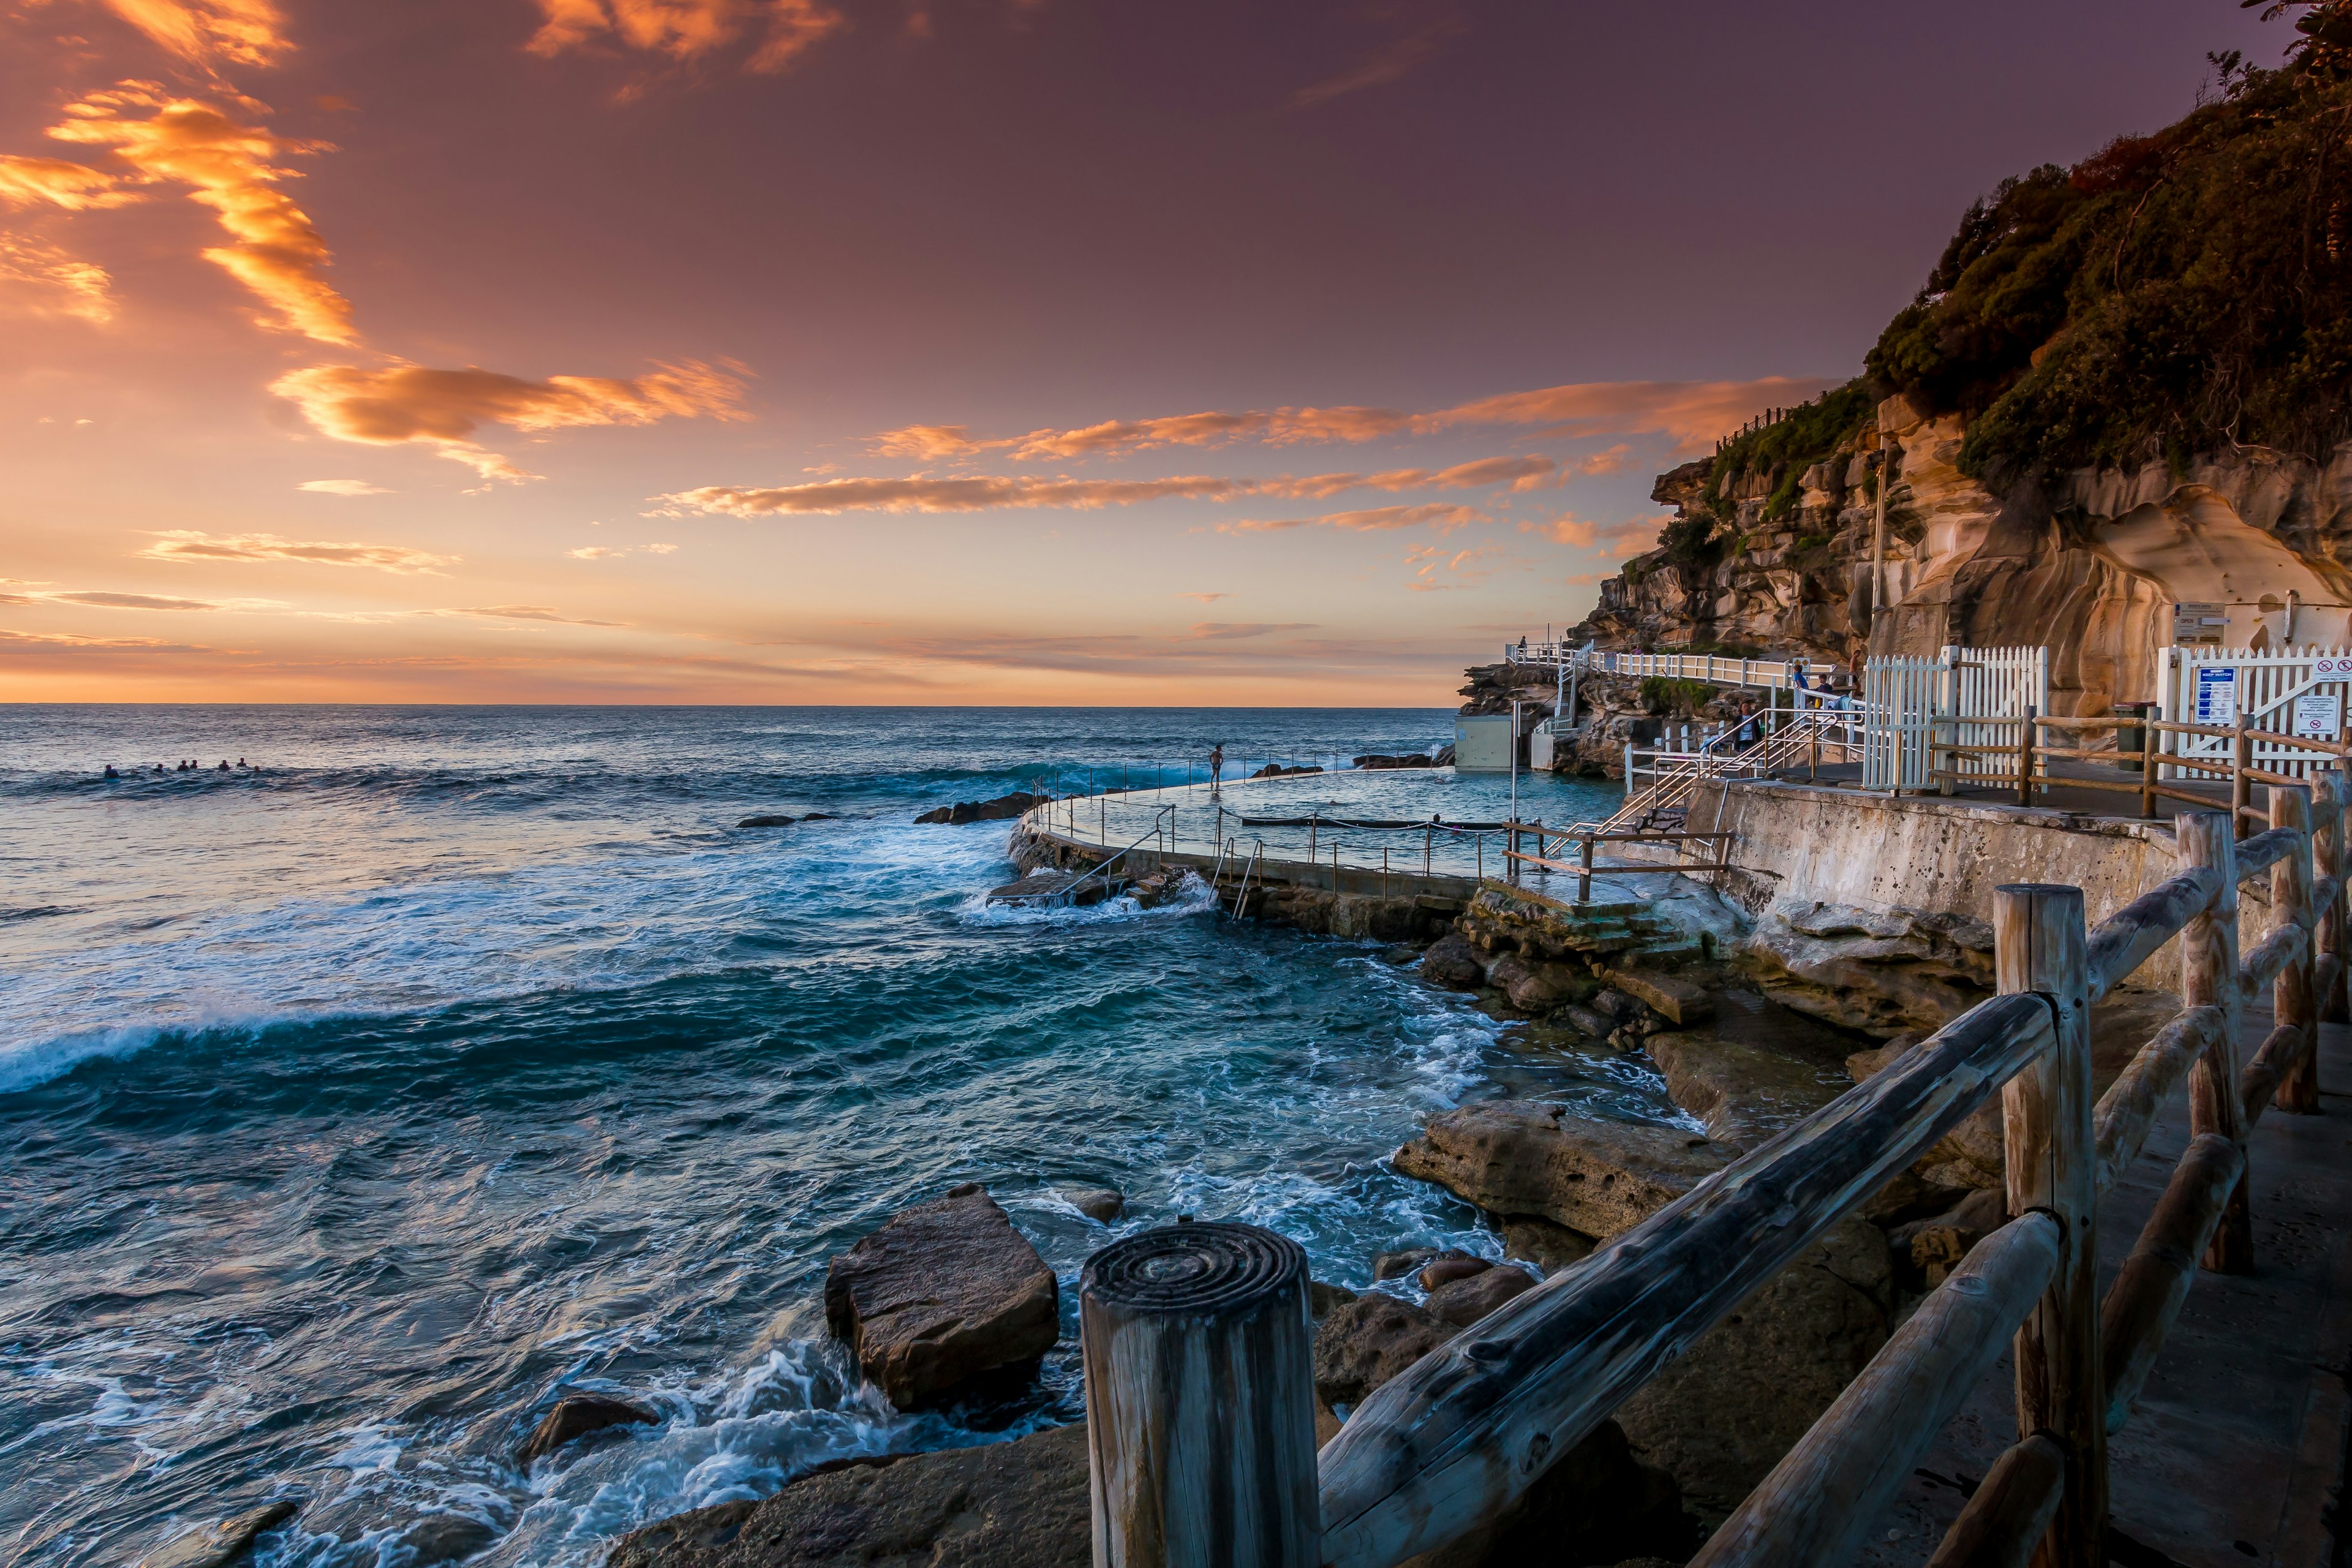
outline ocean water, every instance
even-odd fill
[[[1268,1224],[1306,1245],[1320,1278],[1362,1287],[1373,1251],[1426,1243],[1498,1250],[1472,1211],[1382,1163],[1426,1112],[1486,1092],[1547,1095],[1600,1115],[1670,1116],[1655,1080],[1633,1066],[1538,1048],[1365,945],[1222,921],[1204,898],[1048,913],[990,909],[1009,826],[913,826],[927,807],[1061,780],[1182,776],[1219,740],[1232,761],[1418,750],[1450,738],[1447,711],[0,707],[0,1541],[12,1563],[126,1563],[179,1531],[281,1496],[302,1501],[297,1523],[264,1542],[259,1566],[412,1563],[403,1532],[438,1514],[476,1521],[486,1564],[592,1564],[627,1528],[689,1507],[764,1494],[826,1458],[999,1439],[1082,1415],[1074,1346],[1076,1270],[1113,1235],[1187,1214]],[[968,1179],[985,1182],[1062,1279],[1066,1335],[1033,1387],[921,1415],[895,1412],[825,1337],[820,1298],[824,1262],[900,1206]],[[622,1394],[663,1420],[519,1471],[510,1454],[559,1388]],[[1496,781],[1420,774],[1433,809],[1458,820],[1496,809]],[[1563,822],[1612,804],[1594,784],[1530,781],[1528,815]],[[1106,1183],[1130,1199],[1113,1228],[1078,1215],[1063,1193]],[[835,818],[769,831],[732,826],[760,810]],[[1318,784],[1318,799],[1349,800],[1346,775]]]

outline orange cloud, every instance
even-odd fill
[[[1612,524],[1595,523],[1566,514],[1548,521],[1521,521],[1519,531],[1538,535],[1556,542],[1581,548],[1602,546],[1610,555],[1622,557],[1639,553],[1654,546],[1669,514],[1659,513],[1633,519]]]
[[[1631,447],[1621,442],[1601,452],[1589,455],[1574,463],[1575,471],[1582,476],[1596,477],[1623,471],[1631,464]]]
[[[280,32],[281,18],[268,0],[106,0],[107,6],[163,47],[191,62],[205,66],[216,60],[267,67],[293,47]]]
[[[756,34],[759,39],[744,68],[758,73],[787,69],[804,51],[848,25],[840,12],[815,0],[536,0],[544,20],[526,47],[545,58],[610,37],[632,48],[684,61],[731,45],[742,36]]]
[[[15,313],[40,317],[71,317],[96,323],[109,321],[114,313],[110,278],[104,268],[37,240],[0,231],[0,307]]]
[[[779,514],[826,515],[866,510],[902,513],[955,513],[1028,507],[1089,510],[1160,500],[1181,499],[1219,500],[1251,492],[1253,481],[1196,476],[1147,480],[1052,480],[1003,477],[960,479],[833,479],[795,486],[763,488],[709,486],[656,498],[669,509],[750,516]]]
[[[1491,575],[1495,567],[1479,567],[1475,563],[1503,553],[1498,546],[1488,545],[1449,552],[1439,547],[1421,547],[1406,553],[1405,564],[1417,567],[1413,578],[1405,584],[1409,592],[1460,591]],[[1452,582],[1438,580],[1440,571],[1466,580]]]
[[[207,561],[254,562],[285,561],[364,567],[401,574],[432,573],[435,568],[456,563],[461,557],[436,554],[400,546],[348,542],[289,541],[266,532],[217,537],[198,531],[173,530],[156,532],[157,542],[135,552],[142,557],[177,562]]]
[[[325,479],[299,482],[296,488],[303,491],[349,497],[360,497],[393,493],[387,489],[364,480],[354,479]]]
[[[213,104],[192,99],[163,99],[152,83],[129,83],[68,106],[68,119],[47,132],[58,140],[109,147],[149,181],[171,181],[194,187],[190,199],[211,207],[236,244],[205,249],[202,254],[238,279],[275,314],[274,325],[329,343],[356,342],[350,303],[322,279],[330,251],[309,216],[277,186],[298,173],[269,161],[286,154],[323,150],[317,144],[281,141],[261,128],[241,124]]]
[[[1313,518],[1277,520],[1247,520],[1219,525],[1219,532],[1272,531],[1307,527],[1324,527],[1360,531],[1388,531],[1427,525],[1443,534],[1471,523],[1488,521],[1486,514],[1466,506],[1436,504],[1397,506],[1333,513]]]
[[[45,204],[73,210],[118,206],[141,199],[137,193],[120,189],[119,176],[67,160],[0,154],[0,201],[19,208]]]
[[[1101,456],[1171,446],[1205,447],[1248,439],[1269,445],[1365,441],[1405,434],[1429,434],[1468,426],[1545,426],[1562,435],[1660,434],[1671,437],[1680,451],[1697,451],[1767,405],[1799,404],[1833,383],[1817,379],[1770,377],[1748,382],[1664,382],[1576,384],[1496,396],[1423,414],[1361,406],[1203,413],[1152,419],[1109,422],[1063,431],[1041,430],[1019,437],[974,438],[966,426],[910,426],[876,437],[877,451],[929,459],[958,458],[1002,449],[1024,457]]]
[[[1402,79],[1464,29],[1459,18],[1442,15],[1419,29],[1388,42],[1359,66],[1293,93],[1289,103],[1292,109],[1312,108],[1353,92],[1384,85]]]

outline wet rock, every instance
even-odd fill
[[[1318,1321],[1338,1308],[1359,1300],[1357,1293],[1339,1286],[1318,1280],[1310,1280],[1310,1315]]]
[[[1423,753],[1400,755],[1380,754],[1368,754],[1353,758],[1353,766],[1360,770],[1378,770],[1405,768],[1426,768],[1434,765],[1431,755]]]
[[[597,1394],[574,1394],[564,1397],[544,1415],[516,1453],[517,1466],[527,1470],[536,1460],[581,1437],[614,1426],[657,1423],[661,1418],[656,1412],[629,1402]]]
[[[1535,1279],[1523,1269],[1505,1265],[1454,1280],[1433,1291],[1424,1304],[1426,1310],[1454,1327],[1466,1328],[1514,1297],[1533,1287]]]
[[[1643,1006],[1639,1000],[1619,989],[1606,988],[1599,991],[1591,998],[1592,1005],[1604,1016],[1620,1023],[1634,1021],[1642,1017]]]
[[[1590,1255],[1597,1244],[1591,1237],[1544,1218],[1529,1215],[1507,1216],[1501,1226],[1507,1257],[1535,1264],[1547,1276]]]
[[[139,1568],[224,1568],[246,1554],[259,1535],[293,1517],[300,1510],[299,1501],[283,1499],[176,1537],[142,1559]]]
[[[1118,1189],[1108,1187],[1073,1189],[1065,1194],[1075,1208],[1084,1215],[1099,1223],[1108,1224],[1123,1213],[1124,1195]]]
[[[840,820],[837,816],[831,814],[820,813],[809,813],[801,819],[803,824],[824,821]]]
[[[1496,1213],[1538,1215],[1578,1232],[1603,1239],[1624,1230],[1728,1163],[1728,1152],[1687,1131],[1636,1123],[1590,1120],[1567,1114],[1566,1108],[1508,1100],[1478,1102],[1431,1117],[1422,1136],[1399,1150],[1392,1162],[1400,1173],[1444,1185],[1477,1206]]]
[[[1411,1275],[1439,1255],[1436,1248],[1416,1247],[1376,1254],[1371,1262],[1374,1280],[1381,1280]]]
[[[1485,969],[1477,951],[1459,932],[1449,932],[1432,944],[1421,957],[1421,973],[1430,983],[1448,989],[1475,991],[1485,984]]]
[[[1756,1487],[1885,1342],[1889,1327],[1893,1281],[1885,1234],[1865,1220],[1849,1215],[1776,1275],[1616,1412],[1639,1458],[1669,1470],[1680,1484],[1686,1505],[1712,1528]]]
[[[738,828],[756,828],[777,827],[793,825],[796,819],[789,815],[776,814],[763,814],[745,817],[737,824]]]
[[[1612,1019],[1591,1007],[1571,1005],[1559,1009],[1557,1016],[1594,1038],[1605,1040],[1614,1032],[1616,1026]]]
[[[1324,1319],[1314,1341],[1314,1363],[1317,1399],[1335,1414],[1344,1415],[1368,1394],[1451,1337],[1455,1329],[1429,1310],[1386,1295],[1370,1294],[1336,1309]]]
[[[1454,1281],[1466,1279],[1490,1270],[1494,1266],[1489,1260],[1459,1251],[1448,1251],[1433,1259],[1419,1270],[1416,1278],[1423,1290],[1433,1291]]]
[[[1661,1032],[1646,1038],[1643,1047],[1664,1074],[1674,1103],[1703,1119],[1713,1140],[1738,1150],[1751,1149],[1851,1089],[1842,1070],[1780,1053],[1745,1038]]]
[[[1091,1562],[1087,1448],[1084,1424],[1074,1424],[1003,1443],[850,1464],[798,1479],[759,1503],[730,1502],[657,1521],[620,1539],[606,1559],[606,1568],[891,1568],[897,1565],[936,1564],[964,1568],[1088,1568]]]
[[[451,1513],[436,1513],[421,1517],[402,1532],[401,1542],[415,1553],[409,1560],[409,1568],[425,1568],[432,1564],[457,1563],[482,1551],[497,1540],[500,1531],[492,1525],[468,1516]]]
[[[1320,767],[1309,765],[1286,766],[1277,763],[1270,763],[1248,776],[1254,779],[1261,779],[1321,773],[1324,770]]]
[[[1687,1026],[1702,1023],[1712,1017],[1716,1007],[1710,990],[1688,977],[1645,970],[1612,969],[1604,978],[1615,991],[1631,996],[1675,1026]]]
[[[1402,967],[1412,964],[1419,961],[1424,950],[1409,943],[1397,943],[1385,948],[1379,956],[1381,962],[1394,967]]]
[[[935,1402],[979,1373],[1038,1359],[1058,1338],[1058,1293],[1054,1273],[979,1184],[964,1184],[936,1200],[906,1209],[830,1262],[824,1298],[832,1331],[848,1342],[865,1372],[902,1411]]]
[[[987,802],[967,802],[941,807],[919,815],[912,820],[919,825],[961,825],[977,821],[1006,820],[1019,817],[1033,807],[1045,803],[1046,796],[1015,792]]]
[[[1593,982],[1589,971],[1579,965],[1546,961],[1529,961],[1517,954],[1507,953],[1496,959],[1486,972],[1486,983],[1504,991],[1517,1009],[1541,1016],[1570,1003],[1580,1002],[1593,992]]]

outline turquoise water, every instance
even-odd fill
[[[618,1531],[684,1508],[764,1493],[824,1458],[1000,1437],[1079,1415],[1071,1292],[1082,1258],[1117,1233],[1076,1215],[1061,1190],[1108,1182],[1130,1195],[1120,1230],[1192,1214],[1270,1224],[1307,1245],[1320,1278],[1362,1285],[1372,1251],[1412,1243],[1496,1247],[1468,1209],[1382,1164],[1423,1113],[1504,1085],[1616,1115],[1660,1114],[1657,1084],[1635,1068],[1527,1053],[1459,998],[1425,988],[1372,947],[1220,921],[1200,898],[1146,913],[1126,901],[1053,914],[989,909],[1009,825],[913,827],[926,807],[1158,757],[1410,751],[1449,737],[1446,711],[289,709],[0,708],[0,1538],[26,1563],[127,1563],[174,1531],[284,1495],[303,1500],[297,1524],[264,1542],[260,1565],[402,1563],[401,1531],[425,1514],[462,1512],[495,1532],[485,1563],[592,1563]],[[819,1290],[825,1260],[902,1205],[966,1179],[985,1181],[1063,1278],[1070,1333],[1026,1393],[917,1416],[892,1411],[824,1336]],[[519,1473],[508,1457],[555,1389],[616,1392],[657,1408],[663,1422]],[[97,776],[185,756],[258,763],[257,771]],[[1544,780],[1556,821],[1608,805],[1595,785]],[[731,826],[751,811],[829,812],[839,820],[761,831]]]

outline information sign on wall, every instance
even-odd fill
[[[2341,724],[2342,697],[2336,694],[2305,693],[2295,698],[2293,706],[2293,723],[2290,732],[2295,736],[2333,741],[2338,739]]]
[[[2196,686],[2192,722],[2204,725],[2230,725],[2234,723],[2237,712],[2237,668],[2232,666],[2199,666],[2196,670]]]
[[[2228,627],[2228,606],[2221,602],[2179,602],[2173,606],[2173,642],[2178,645],[2220,645],[2224,641]]]

